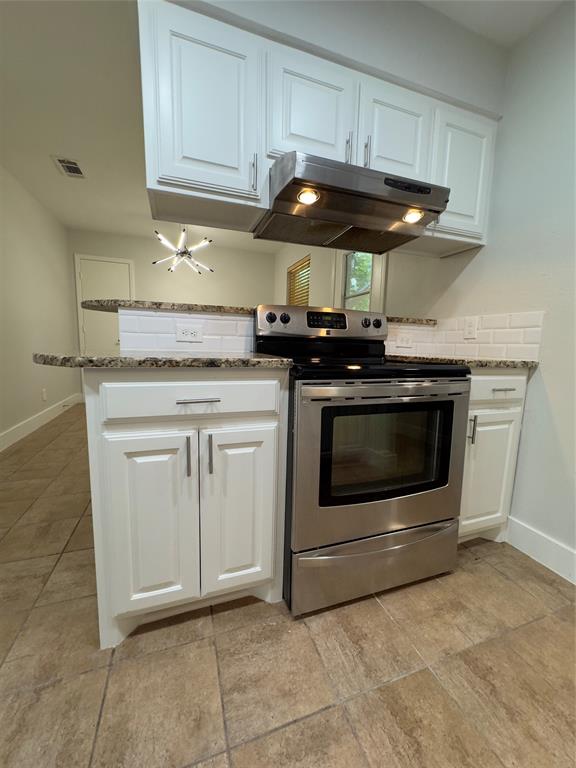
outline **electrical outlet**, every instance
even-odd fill
[[[404,333],[398,335],[396,343],[396,347],[401,348],[411,348],[413,345],[412,336],[408,333]]]
[[[181,322],[176,322],[176,342],[182,342],[197,343],[203,341],[203,327],[201,323]]]
[[[478,316],[466,316],[464,323],[464,339],[476,339],[478,332]]]
[[[42,401],[46,402],[47,400],[47,392],[46,388],[42,388],[41,393],[41,397]]]

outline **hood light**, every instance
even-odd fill
[[[345,367],[349,370],[361,370],[361,365],[348,365]]]
[[[406,212],[402,218],[405,223],[414,224],[420,221],[424,216],[424,211],[417,209],[411,209]]]
[[[304,188],[297,194],[297,198],[299,202],[305,205],[311,205],[318,201],[320,195],[315,189]]]

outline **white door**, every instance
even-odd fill
[[[105,259],[82,255],[75,256],[80,352],[89,355],[119,355],[119,330],[117,313],[86,310],[81,307],[81,302],[90,299],[129,299],[134,298],[133,281],[133,263],[126,260]]]
[[[105,439],[106,464],[108,475],[105,481],[109,491],[105,513],[104,527],[109,529],[109,542],[113,547],[110,568],[114,571],[110,581],[115,587],[112,598],[116,615],[165,606],[185,599],[198,597],[200,593],[198,477],[198,432],[192,431],[188,434],[160,434],[117,438],[110,436]]]
[[[428,97],[371,77],[366,77],[361,80],[360,103],[359,139],[357,155],[357,164],[377,170],[429,182],[429,170],[433,115],[433,102]]]
[[[464,234],[481,239],[486,234],[488,206],[491,183],[496,124],[493,120],[452,107],[436,108],[431,181],[450,188],[450,197],[448,205],[437,226],[439,230]]]
[[[268,53],[268,120],[267,153],[272,157],[294,150],[340,161],[352,162],[354,155],[354,134],[357,110],[357,78],[352,71],[308,54],[282,46],[276,46]]]
[[[203,190],[257,197],[258,179],[259,103],[259,40],[251,34],[169,3],[150,4],[149,12],[156,13],[155,39],[156,50],[142,50],[142,57],[155,57],[153,65],[156,69],[157,125],[152,127],[158,130],[159,180]]]
[[[241,426],[231,428],[205,430],[200,433],[201,517],[201,546],[202,550],[201,579],[203,595],[270,579],[273,575],[274,527],[276,504],[277,444],[277,425]]]
[[[490,411],[474,410],[469,413],[469,432],[466,451],[460,524],[460,535],[500,525],[506,521],[511,501],[521,421],[521,410],[516,408]]]

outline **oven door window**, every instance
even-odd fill
[[[448,481],[453,413],[453,401],[325,407],[322,411],[319,505],[334,506],[375,501],[404,496],[445,486]]]

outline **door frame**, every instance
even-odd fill
[[[85,344],[83,324],[82,320],[83,316],[83,310],[81,306],[82,297],[80,271],[82,258],[97,261],[128,264],[129,269],[130,299],[134,299],[135,293],[135,266],[133,260],[113,257],[96,256],[88,254],[74,252],[74,259],[75,280],[76,296],[77,315],[78,335],[78,344],[80,353],[85,355]]]

